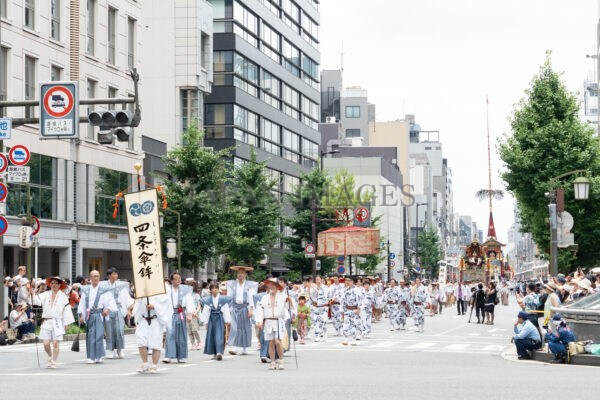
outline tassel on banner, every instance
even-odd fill
[[[122,197],[122,193],[117,193],[115,201],[113,205],[114,208],[112,218],[115,219],[117,218],[118,208],[118,206],[119,198]]]

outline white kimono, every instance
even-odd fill
[[[62,291],[58,291],[55,298],[54,303],[52,303],[52,291],[50,290],[39,294],[39,298],[43,310],[42,315],[42,319],[43,321],[39,330],[47,332],[40,332],[40,337],[45,338],[52,338],[55,340],[62,340],[62,337],[65,333],[64,327],[74,322],[73,314],[67,296]]]
[[[276,293],[274,305],[271,302],[271,296],[269,292],[262,298],[256,311],[256,321],[263,322],[263,332],[265,341],[269,341],[275,339],[284,339],[285,326],[284,321],[290,318],[287,308],[287,295],[279,291]]]
[[[135,300],[132,313],[137,323],[136,333],[136,338],[138,347],[146,347],[150,350],[162,350],[163,333],[170,329],[172,320],[173,310],[171,304],[167,295],[162,294],[146,298],[140,298]],[[148,324],[148,310],[145,308],[148,302],[155,307],[149,312],[151,320]]]

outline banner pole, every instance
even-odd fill
[[[142,168],[142,164],[138,162],[133,166],[136,170],[137,176],[137,191],[140,192],[141,190],[141,184],[140,169]],[[147,309],[147,319],[148,325],[151,325],[152,319],[151,320],[150,310]],[[148,306],[149,304],[149,297],[146,297],[146,300]]]

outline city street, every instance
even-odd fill
[[[371,338],[360,342],[359,347],[344,347],[339,337],[329,337],[325,343],[314,343],[311,338],[306,345],[297,345],[298,365],[296,369],[292,351],[286,358],[286,371],[268,371],[258,358],[255,349],[247,356],[225,356],[223,362],[212,361],[200,351],[191,351],[188,363],[172,365],[162,364],[158,375],[137,375],[134,370],[140,365],[133,335],[127,336],[126,360],[107,360],[101,365],[86,365],[84,341],[80,353],[70,352],[70,343],[64,343],[57,370],[37,369],[35,345],[18,345],[0,348],[0,380],[4,383],[0,389],[1,398],[13,395],[15,387],[26,388],[28,399],[46,396],[50,387],[56,397],[69,397],[76,391],[78,398],[96,398],[107,395],[114,399],[129,397],[134,390],[137,398],[177,396],[190,399],[192,394],[220,398],[266,399],[279,398],[280,394],[266,387],[266,382],[284,390],[290,398],[326,396],[331,399],[374,398],[395,393],[404,398],[475,398],[484,395],[487,399],[506,398],[507,394],[532,397],[558,398],[563,395],[576,396],[590,393],[586,384],[597,378],[598,370],[592,367],[563,366],[518,361],[510,340],[513,322],[518,309],[514,303],[510,307],[497,306],[497,324],[492,326],[473,323],[467,324],[468,316],[457,316],[455,309],[446,309],[442,316],[426,317],[425,333],[419,334],[413,330],[390,332],[387,320],[374,324],[374,332]],[[44,366],[46,358],[40,345],[40,363]]]

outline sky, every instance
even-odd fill
[[[486,125],[486,95],[489,99],[489,121],[492,151],[492,185],[494,189],[506,189],[500,175],[504,169],[496,150],[498,138],[511,133],[509,120],[518,102],[525,96],[524,92],[545,60],[547,50],[551,50],[552,68],[564,73],[563,78],[570,92],[582,92],[584,79],[595,74],[594,62],[585,55],[595,54],[598,17],[598,0],[320,0],[321,23],[320,32],[321,69],[340,69],[343,49],[344,86],[360,86],[368,90],[369,102],[376,104],[377,121],[395,120],[412,113],[423,130],[439,130],[444,154],[453,173],[455,213],[472,216],[486,237],[489,213],[487,201],[481,202],[475,199],[476,190],[488,188],[487,132]],[[494,216],[498,239],[507,244],[509,227],[513,222],[514,199],[510,194],[502,200],[494,202]]]

